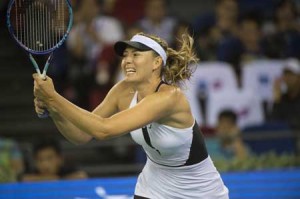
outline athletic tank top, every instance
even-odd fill
[[[147,155],[148,159],[157,164],[170,167],[178,167],[196,164],[207,158],[208,156],[203,137],[196,122],[192,126],[188,128],[177,128],[153,122],[144,127],[140,129],[137,129],[131,132],[131,136],[135,142],[141,145],[145,151]],[[137,92],[136,92],[130,104],[130,108],[134,107],[137,103]],[[156,91],[158,91],[160,86],[164,82],[161,82],[157,87]]]

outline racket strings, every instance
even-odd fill
[[[14,22],[12,24],[14,31],[15,35],[20,42],[25,46],[30,49],[34,51],[45,51],[54,47],[61,41],[65,34],[68,28],[69,15],[68,14],[68,7],[65,0],[15,0],[14,7],[13,11],[15,12],[13,16],[15,16]]]

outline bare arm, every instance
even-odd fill
[[[93,137],[90,135],[84,132],[80,129],[77,127],[65,117],[57,112],[51,112],[50,116],[56,126],[60,132],[66,139],[75,144],[83,144],[89,142]],[[116,101],[113,96],[115,91],[114,87],[108,94],[101,104],[92,112],[105,118],[110,116],[117,112],[117,108]],[[36,112],[40,114],[42,114],[44,110],[44,103],[35,99],[35,104]]]
[[[79,129],[63,116],[57,113],[52,113],[51,116],[52,119],[57,128],[62,135],[73,144],[84,144],[88,142],[92,139],[92,136],[89,135]]]
[[[61,96],[57,94],[53,98],[54,100],[50,102],[48,106],[51,112],[58,112],[69,120],[80,129],[93,137],[101,140],[122,135],[130,131],[141,127],[149,123],[159,119],[169,114],[172,108],[167,98],[168,98],[166,93],[164,97],[162,93],[156,93],[143,99],[139,104],[132,108],[121,112],[116,114],[109,118],[103,118],[100,116],[89,112],[78,107],[71,103]]]
[[[48,110],[53,114],[59,114],[66,118],[77,127],[91,136],[100,139],[106,139],[112,137],[119,136],[130,131],[141,127],[147,124],[160,119],[169,115],[175,110],[178,91],[175,89],[168,91],[155,93],[146,97],[134,107],[118,113],[108,118],[104,118],[94,113],[89,112],[78,107],[67,100],[55,92],[51,79],[49,78],[45,81],[41,80],[39,76],[34,76],[35,82],[35,95],[46,103]]]

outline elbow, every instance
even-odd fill
[[[119,133],[115,131],[117,130],[116,129],[113,125],[109,125],[109,122],[107,122],[107,124],[100,127],[102,128],[95,130],[96,131],[91,134],[98,140],[106,140],[116,136]]]
[[[94,136],[95,138],[96,139],[100,141],[105,140],[106,140],[112,137],[109,132],[102,132],[104,131],[100,132],[98,131],[92,134],[96,135]]]
[[[86,130],[87,134],[88,134],[98,140],[106,140],[117,136],[121,134],[122,134],[121,130],[113,119],[109,118],[102,118],[101,117],[100,122],[94,122],[96,123],[95,125],[91,125],[89,129]]]
[[[71,143],[77,146],[83,145],[88,143],[88,142],[92,140],[93,137],[89,136],[90,137],[85,137],[81,139],[71,140],[70,141]]]

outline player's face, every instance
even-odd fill
[[[60,155],[53,149],[49,147],[41,150],[36,154],[36,166],[38,170],[41,174],[48,175],[53,175],[57,174],[62,164],[62,159]]]
[[[145,81],[150,78],[153,72],[154,63],[155,61],[154,56],[152,51],[139,51],[133,48],[126,48],[123,54],[123,56],[121,64],[122,69],[125,75],[125,80],[128,81],[138,82]]]

